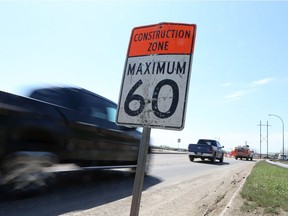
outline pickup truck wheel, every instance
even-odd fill
[[[223,163],[224,159],[224,155],[223,153],[219,161],[219,162]]]
[[[194,161],[194,157],[193,156],[189,156],[190,161],[193,162]]]
[[[53,157],[46,156],[31,156],[26,154],[22,155],[17,155],[11,156],[4,161],[1,168],[3,176],[2,182],[1,183],[4,187],[4,191],[12,195],[23,195],[40,192],[47,188],[50,184],[51,185],[54,179],[54,174],[51,172],[45,172],[45,168],[53,165],[55,161]]]
[[[215,163],[216,159],[216,155],[215,153],[211,159],[211,162],[214,163]]]

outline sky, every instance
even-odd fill
[[[92,1],[0,1],[0,90],[16,94],[24,95],[32,88],[45,85],[73,85],[82,87],[118,102],[128,46],[132,29],[136,27],[166,22],[196,24],[197,27],[184,129],[180,131],[151,128],[151,143],[158,146],[163,145],[172,147],[187,148],[189,143],[196,143],[200,138],[217,139],[227,151],[232,150],[235,146],[247,144],[257,152],[266,153],[268,139],[268,152],[281,152],[283,145],[283,125],[284,127],[284,148],[288,153],[288,113],[288,103],[285,96],[288,91],[288,2],[284,1],[173,1],[156,0],[137,1]],[[278,116],[267,116],[272,113]]]

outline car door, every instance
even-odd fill
[[[222,147],[218,141],[216,141],[217,147],[217,158],[221,158],[222,156]]]
[[[100,96],[84,92],[83,91],[79,104],[82,104],[76,109],[79,111],[77,119],[74,115],[74,122],[72,127],[74,132],[72,133],[73,139],[74,156],[83,162],[95,165],[116,165],[135,164],[137,160],[140,141],[141,137],[141,133],[137,132],[135,128],[122,127],[115,124],[115,120],[117,108],[116,104]]]

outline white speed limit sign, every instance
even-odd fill
[[[158,24],[133,28],[130,40],[121,88],[116,122],[120,125],[137,126],[180,130],[184,128],[184,122],[191,68],[196,31],[196,25],[192,24],[162,23]]]

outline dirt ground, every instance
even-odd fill
[[[210,216],[253,215],[263,215],[260,210],[249,213],[244,213],[240,211],[240,207],[243,203],[243,200],[239,194],[241,187],[255,164],[256,163],[243,163],[243,165],[239,170],[239,167],[227,169],[220,173],[215,171],[205,176],[198,177],[173,185],[161,187],[152,187],[142,193],[141,201],[141,205],[139,213],[140,216],[202,216]],[[94,215],[105,216],[125,216],[130,215],[131,201],[133,197],[128,197],[105,205],[79,212],[71,212],[64,215],[73,216],[90,216]]]

